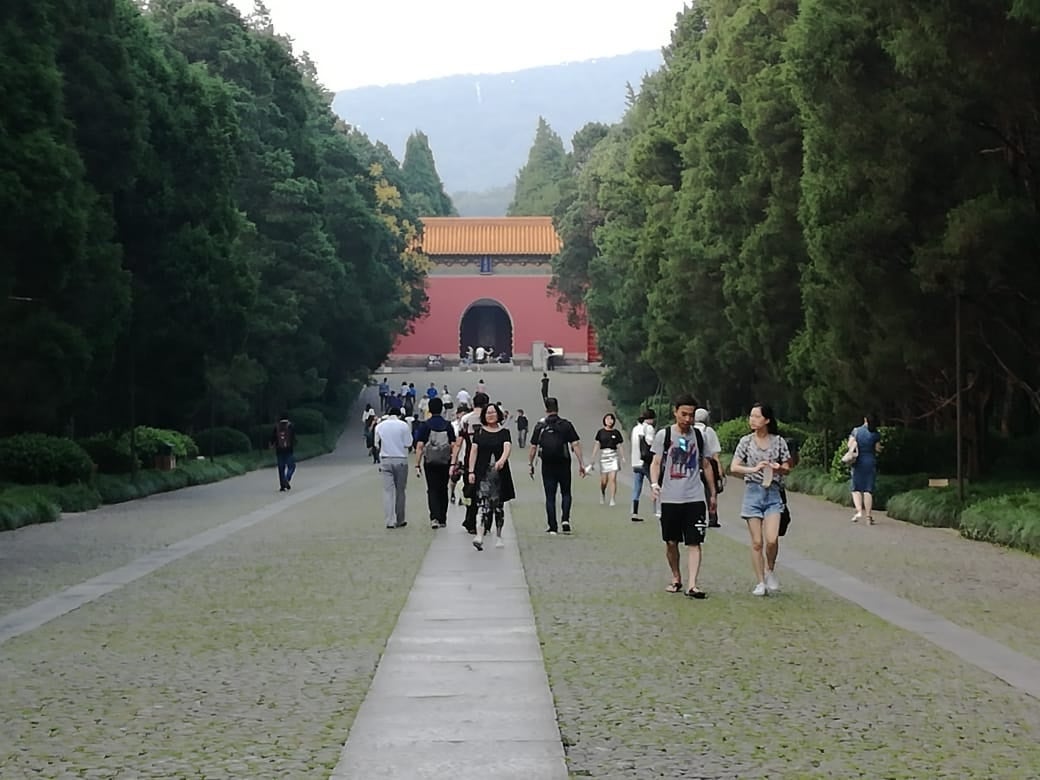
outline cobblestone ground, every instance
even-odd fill
[[[296,506],[267,521],[168,566],[66,616],[0,647],[0,699],[5,717],[0,725],[0,778],[328,778],[431,538],[417,485],[410,494],[409,528],[388,532],[382,526],[378,476],[370,466],[362,478]],[[334,458],[307,463],[297,474],[298,489],[345,466]],[[170,524],[185,518],[182,537],[197,529],[193,515],[207,513],[206,501],[186,502],[180,515],[167,515]],[[232,494],[242,488],[225,482]]]
[[[572,776],[606,778],[1025,778],[1040,777],[1040,704],[969,664],[781,569],[785,593],[779,598],[753,600],[746,547],[716,534],[708,542],[702,585],[712,596],[701,603],[662,592],[668,578],[656,524],[628,521],[626,484],[616,508],[599,507],[594,476],[578,485],[574,537],[545,536],[539,484],[526,479],[523,455],[515,455],[513,468],[520,495],[512,510]],[[430,540],[421,485],[411,484],[408,529],[388,532],[382,528],[378,473],[364,464],[355,436],[345,438],[342,453],[301,465],[298,488],[358,468],[359,477],[160,570],[0,647],[0,778],[326,778],[335,762]],[[1035,657],[1040,640],[1035,614],[1040,574],[1035,559],[888,520],[873,528],[850,527],[843,509],[799,496],[789,548],[840,568]],[[0,535],[0,615],[279,499],[267,471]],[[551,388],[588,443],[609,407],[596,377],[554,373]],[[540,413],[537,374],[488,373],[491,395],[536,420]],[[474,389],[476,375],[409,376],[421,388],[429,381]],[[726,495],[730,523],[736,490]]]
[[[700,603],[662,592],[669,579],[657,523],[632,524],[628,519],[629,486],[622,485],[618,507],[599,507],[595,475],[578,484],[574,536],[546,537],[538,484],[524,479],[513,513],[572,776],[606,778],[830,778],[1019,778],[1040,776],[1040,703],[912,634],[896,628],[803,579],[781,571],[785,593],[780,598],[754,600],[747,548],[717,534],[708,541],[701,585],[712,595]],[[844,508],[797,496],[797,524],[790,537],[790,547],[885,588],[1018,649],[1037,652],[1040,627],[1022,616],[1036,613],[1038,561],[937,531],[887,521],[873,528],[850,527]],[[589,441],[608,405],[587,377],[553,377],[565,410]],[[724,521],[735,522],[739,489],[726,494]]]

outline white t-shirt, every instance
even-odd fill
[[[456,396],[456,403],[460,406],[465,405],[469,406],[471,398],[469,393],[464,389],[460,389]]]
[[[721,448],[720,441],[717,434],[713,428],[704,423],[694,423],[695,427],[701,431],[704,441],[705,457],[711,458],[721,454]]]
[[[484,347],[477,347],[475,351],[476,358],[479,362],[485,359],[486,353]]]
[[[652,424],[648,422],[642,423],[637,423],[633,428],[631,434],[631,461],[633,468],[642,468],[642,456],[640,444],[640,438],[641,436],[648,446],[653,446],[654,428]]]
[[[410,425],[396,416],[390,416],[376,426],[375,435],[380,447],[380,457],[408,458],[408,451],[412,444],[412,429]]]

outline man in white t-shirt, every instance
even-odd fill
[[[479,364],[483,364],[486,359],[486,349],[482,346],[477,346],[475,352],[476,362]]]
[[[385,524],[388,529],[405,527],[407,523],[405,519],[406,501],[406,487],[408,475],[408,452],[412,445],[412,433],[411,426],[400,418],[400,412],[396,409],[390,409],[386,417],[376,426],[375,437],[380,454],[380,470],[383,476],[384,490],[384,506]]]
[[[644,480],[649,477],[649,468],[652,457],[651,449],[655,430],[655,411],[647,408],[639,418],[631,433],[631,460],[633,473],[632,513],[631,518],[632,522],[642,522],[643,518],[639,514],[639,503]]]
[[[708,423],[711,414],[704,408],[698,408],[695,413],[695,427],[701,431],[705,447],[705,456],[709,459],[714,470],[714,474],[706,472],[706,478],[714,480],[717,494],[721,494],[724,488],[725,480],[725,474],[720,459],[721,448],[720,441],[716,432]],[[720,527],[717,510],[709,512],[709,527]]]
[[[460,388],[455,398],[457,406],[470,406],[471,396],[465,388]]]

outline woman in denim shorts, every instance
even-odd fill
[[[743,477],[745,485],[741,514],[747,523],[751,540],[753,569],[757,578],[757,584],[752,592],[755,597],[777,592],[781,586],[773,570],[779,549],[779,529],[783,503],[781,496],[782,477],[791,469],[791,455],[786,441],[780,436],[773,411],[768,405],[754,404],[749,415],[748,422],[752,432],[740,440],[730,466],[730,472]]]

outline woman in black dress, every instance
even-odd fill
[[[496,405],[489,404],[481,413],[481,427],[474,438],[468,466],[468,481],[478,487],[477,496],[482,508],[482,522],[478,524],[477,533],[472,545],[479,551],[483,549],[483,536],[490,531],[493,518],[496,526],[496,547],[503,547],[502,532],[504,521],[504,503],[516,497],[508,461],[511,450],[511,439],[509,431],[502,426],[503,411]]]

